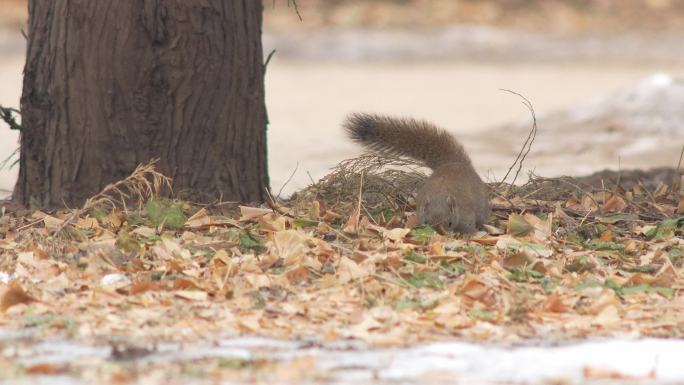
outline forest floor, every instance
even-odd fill
[[[670,169],[657,172],[608,172],[581,179],[534,179],[520,189],[497,188],[489,227],[467,239],[416,225],[410,195],[405,206],[379,204],[372,196],[324,195],[323,184],[278,209],[218,204],[206,206],[157,198],[146,186],[127,179],[118,188],[143,193],[139,205],[106,205],[106,200],[80,211],[37,212],[3,202],[0,214],[0,384],[54,384],[379,383],[470,384],[679,383],[684,376],[680,358],[684,352],[684,211],[679,174]],[[645,82],[648,99],[632,98],[639,80],[659,71],[681,75],[680,41],[669,38],[683,23],[676,1],[587,2],[588,9],[557,2],[517,2],[448,0],[412,1],[414,9],[389,1],[349,2],[299,0],[302,23],[284,1],[266,9],[266,46],[279,49],[267,72],[271,171],[276,191],[283,183],[288,193],[307,185],[327,173],[339,160],[354,156],[358,149],[343,140],[338,125],[345,113],[364,107],[394,113],[410,112],[459,130],[481,172],[504,175],[531,126],[528,111],[497,89],[512,88],[531,98],[540,118],[540,133],[524,166],[550,175],[591,172],[609,165],[678,166],[680,114],[665,109],[643,127],[642,110],[620,110],[605,100],[660,100],[664,106],[681,104],[678,80]],[[0,42],[0,104],[18,105],[24,40],[18,35]],[[17,28],[25,18],[24,0],[0,0],[0,17]],[[0,146],[8,155],[16,147],[16,136],[1,135]],[[0,188],[11,189],[14,169],[0,173]],[[148,168],[135,181],[152,180],[159,176]],[[485,41],[497,43],[484,53],[472,49]],[[396,29],[409,23],[416,34],[409,37]],[[452,28],[453,23],[481,25],[474,29]],[[593,117],[590,121],[567,121],[567,116]],[[359,192],[358,180],[350,179],[348,189]],[[449,51],[452,57],[438,57],[453,46],[467,51]],[[618,34],[639,34],[636,40],[619,38]],[[98,198],[119,199],[111,190]],[[627,92],[611,94],[618,86],[628,86]],[[301,171],[286,183],[299,161]],[[624,147],[647,152],[618,152]],[[453,57],[478,54],[474,60]],[[601,60],[609,52],[614,60]]]
[[[677,360],[684,346],[675,340],[684,337],[684,199],[678,179],[671,174],[653,182],[640,179],[643,175],[603,175],[588,179],[539,179],[519,188],[494,186],[494,212],[485,230],[468,237],[455,237],[428,226],[416,226],[409,194],[385,202],[367,191],[361,196],[343,195],[361,182],[366,185],[382,174],[341,174],[316,185],[276,210],[219,203],[207,206],[155,198],[155,186],[166,180],[151,167],[142,167],[129,178],[103,190],[78,211],[34,212],[6,202],[0,222],[0,339],[5,347],[0,353],[0,381],[61,379],[67,383],[204,383],[213,381],[313,383],[418,381],[441,384],[451,378],[488,383],[541,383],[545,381],[675,381],[684,375]],[[548,360],[543,368],[515,371],[522,359],[539,356]],[[140,199],[140,206],[122,206],[122,193]],[[615,350],[621,347],[632,349],[627,355]]]

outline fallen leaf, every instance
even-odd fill
[[[25,291],[21,285],[17,280],[13,280],[6,286],[5,291],[1,293],[0,302],[0,311],[5,312],[11,307],[20,304],[26,304],[38,301],[32,297]]]
[[[192,301],[202,301],[207,299],[208,295],[206,292],[197,290],[178,290],[174,291],[174,295],[179,298]]]
[[[240,221],[245,221],[260,217],[273,212],[271,209],[267,209],[254,207],[244,206],[239,206],[241,214]]]

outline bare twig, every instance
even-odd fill
[[[295,167],[293,171],[288,178],[283,184],[279,190],[278,195],[277,193],[276,199],[280,199],[281,194],[286,185],[290,182],[297,171],[298,170],[299,162],[297,162]]]
[[[292,3],[294,7],[295,12],[297,15],[300,21],[303,21],[303,19],[301,15],[298,7],[297,0],[288,0],[288,8],[290,5],[290,3]]]
[[[20,149],[18,146],[14,151],[1,162],[0,163],[0,170],[4,169],[10,161],[14,156],[19,154]],[[15,165],[18,160],[16,160],[9,166],[11,167]]]
[[[622,175],[621,163],[621,159],[618,155],[618,174],[617,179],[615,185],[616,187],[620,188],[621,177]]]
[[[21,115],[21,112],[15,108],[7,107],[0,105],[0,118],[13,130],[21,130],[21,124],[17,123],[16,119],[13,114]]]
[[[264,71],[265,71],[272,58],[276,52],[276,51],[274,48],[268,55],[264,63]]]
[[[522,147],[515,160],[506,173],[500,184],[504,183],[515,166],[518,165],[515,175],[510,185],[514,185],[522,168],[524,160],[529,153],[537,133],[537,121],[535,112],[531,102],[524,96],[517,92],[506,89],[500,89],[503,91],[516,95],[522,99],[522,104],[527,107],[531,114],[533,119],[533,125]]]
[[[274,198],[269,188],[266,188],[267,199],[267,203],[272,210],[277,213],[283,216],[288,216],[286,217],[294,218],[294,217],[281,207],[277,202],[276,198]]]
[[[358,228],[360,220],[362,202],[363,192],[363,185],[364,175],[365,174],[361,173],[359,187],[357,206],[356,213],[357,220],[355,224],[355,228],[353,232],[358,233]]]

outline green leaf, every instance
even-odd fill
[[[590,277],[581,282],[575,286],[575,290],[577,291],[581,291],[588,288],[599,287],[603,286],[601,282],[595,278]]]
[[[544,277],[544,275],[528,266],[517,266],[510,269],[510,272],[506,276],[507,280],[518,282],[525,282],[529,281],[533,279],[538,279]]]
[[[108,222],[107,215],[105,212],[98,208],[96,208],[91,211],[90,215],[96,219],[97,219],[100,224],[103,224]]]
[[[655,287],[645,284],[639,285],[629,286],[621,288],[620,293],[624,295],[635,294],[633,293],[656,292],[662,295],[669,298],[673,298],[675,293],[673,289],[665,287]]]
[[[672,248],[672,249],[668,251],[668,257],[673,264],[676,264],[684,255],[684,250],[681,248]]]
[[[136,239],[129,233],[125,231],[120,231],[117,236],[115,243],[115,245],[117,248],[125,253],[130,253],[136,250],[140,250],[140,245]]]
[[[481,320],[488,321],[492,321],[496,319],[496,313],[494,312],[482,309],[477,309],[473,308],[471,312],[471,316],[474,318]]]
[[[132,214],[130,214],[127,219],[128,223],[129,226],[133,226],[133,227],[142,225],[145,223],[145,219],[140,215],[136,213]]]
[[[380,208],[382,209],[375,210],[371,213],[370,217],[375,221],[377,222],[381,221],[384,222],[390,219],[394,216],[394,212],[392,209],[388,208]]]
[[[634,214],[626,213],[615,213],[617,214],[608,215],[596,218],[599,222],[607,224],[614,224],[621,221],[638,221],[638,216]]]
[[[421,305],[419,301],[414,299],[401,299],[396,303],[395,308],[397,310],[413,310],[420,309]]]
[[[573,272],[580,273],[594,270],[594,266],[589,260],[587,256],[583,255],[577,255],[572,262],[565,265],[564,270],[568,272]]]
[[[140,241],[141,244],[153,244],[161,240],[161,238],[160,236],[155,234],[155,235],[148,236],[148,237]]]
[[[660,222],[654,227],[649,228],[643,233],[651,240],[659,240],[668,239],[674,236],[675,232],[684,222],[684,217],[680,217],[675,219],[664,220]]]
[[[427,225],[420,225],[413,228],[409,234],[409,238],[425,244],[429,242],[436,233],[436,232],[431,226]]]
[[[417,288],[427,287],[434,289],[442,289],[444,286],[437,273],[433,272],[419,272],[409,279],[409,283],[413,286]]]
[[[413,251],[411,251],[405,255],[404,258],[405,259],[416,263],[423,264],[427,262],[427,258]]]
[[[585,246],[590,249],[597,250],[622,251],[624,251],[625,245],[614,242],[602,242],[593,240],[586,243]]]
[[[301,218],[295,218],[292,223],[293,228],[306,228],[313,227],[317,226],[319,222],[317,221]]]
[[[457,261],[453,262],[441,261],[440,265],[445,271],[452,275],[460,275],[464,273],[465,269],[462,262]]]
[[[187,218],[183,213],[181,205],[165,199],[154,199],[147,202],[145,209],[152,224],[156,227],[164,223],[164,228],[173,230],[182,228],[187,220]]]
[[[620,292],[621,288],[620,287],[616,282],[611,279],[606,279],[604,282],[604,287],[611,289],[617,292]]]
[[[516,237],[528,235],[534,228],[531,224],[524,219],[521,215],[515,214],[510,214],[508,220],[509,225],[509,229],[512,235]]]
[[[262,241],[257,237],[247,231],[241,231],[239,235],[239,247],[241,251],[249,251],[249,250],[253,251],[257,254],[264,252],[266,248]]]

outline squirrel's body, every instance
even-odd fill
[[[398,119],[385,116],[366,114],[351,114],[343,125],[352,139],[375,151],[397,154],[410,157],[420,161],[433,170],[432,174],[418,192],[416,197],[417,213],[420,222],[443,227],[450,230],[465,233],[473,233],[476,227],[486,222],[490,212],[487,188],[474,169],[464,148],[447,132],[427,122],[410,119]]]

